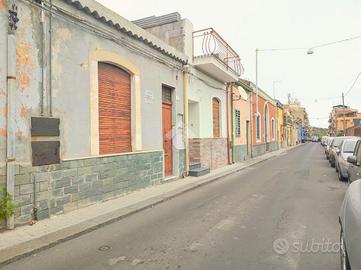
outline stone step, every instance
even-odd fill
[[[197,169],[201,168],[201,163],[197,162],[190,162],[189,169],[190,170]]]
[[[197,169],[193,169],[189,171],[189,176],[199,177],[207,174],[210,173],[210,169],[208,168],[195,168]]]

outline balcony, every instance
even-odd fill
[[[198,69],[222,82],[232,82],[237,81],[242,74],[244,70],[239,56],[227,43],[212,27],[205,29],[193,32],[193,65]]]

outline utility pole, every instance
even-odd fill
[[[345,97],[344,93],[342,93],[342,97],[343,113],[343,136],[346,136],[346,119],[345,112],[345,108],[344,95]]]

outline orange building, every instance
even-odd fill
[[[256,86],[251,82],[244,80],[242,82],[246,84],[251,87],[253,91],[251,95],[252,134],[252,156],[255,157],[263,154],[269,151],[273,151],[278,149],[277,136],[277,126],[276,122],[277,118],[277,106],[275,101],[266,93],[260,89],[256,90]]]

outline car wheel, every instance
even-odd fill
[[[340,237],[340,254],[341,270],[351,270],[351,269],[348,257],[344,240],[343,236],[343,232],[341,230]]]
[[[338,176],[339,181],[344,181],[345,179],[345,178],[342,174],[341,170],[339,169],[337,170]]]

